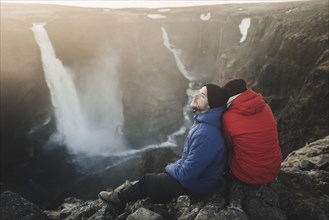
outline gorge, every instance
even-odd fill
[[[144,173],[137,166],[143,153],[157,148],[168,147],[179,156],[186,133],[191,125],[191,112],[187,106],[192,95],[201,85],[210,82],[222,85],[228,79],[236,77],[245,78],[249,87],[262,94],[270,105],[277,119],[281,148],[285,159],[292,152],[329,134],[329,100],[328,96],[329,80],[329,64],[328,31],[329,23],[328,2],[323,0],[276,3],[236,4],[154,9],[139,8],[123,9],[85,8],[48,5],[28,5],[1,3],[1,192],[9,190],[20,194],[43,209],[57,207],[66,197],[74,196],[80,199],[96,199],[98,191],[108,187],[116,187],[127,179],[133,181]],[[328,166],[321,164],[322,169],[328,173]],[[52,70],[56,79],[50,79]],[[328,185],[329,181],[321,179]]]

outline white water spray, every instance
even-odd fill
[[[50,91],[52,106],[53,104],[56,121],[57,132],[54,139],[63,143],[74,153],[84,153],[90,155],[107,155],[111,152],[117,152],[123,149],[124,143],[122,136],[119,131],[123,121],[122,104],[112,103],[117,110],[114,110],[114,117],[109,125],[104,125],[100,124],[100,127],[96,127],[97,123],[93,122],[87,112],[82,109],[79,95],[73,80],[71,71],[66,69],[58,58],[57,58],[44,26],[46,24],[33,24],[32,30],[36,41],[40,49],[42,62],[46,80],[48,86]],[[111,115],[111,109],[106,113]],[[113,96],[118,95],[114,90]],[[115,85],[113,89],[117,89]],[[96,96],[100,94],[95,94]]]

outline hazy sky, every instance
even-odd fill
[[[236,3],[240,3],[263,2],[278,2],[293,1],[297,0],[225,0],[203,1],[200,0],[196,1],[177,1],[173,0],[165,1],[156,0],[152,1],[136,1],[132,0],[128,1],[121,0],[123,1],[83,1],[79,0],[71,1],[40,1],[42,0],[36,1],[14,1],[9,0],[5,1],[1,0],[1,2],[24,3],[29,4],[29,3],[52,4],[57,4],[74,6],[87,7],[113,8],[137,7],[155,8],[168,7],[180,7],[184,6],[205,5],[219,4]]]

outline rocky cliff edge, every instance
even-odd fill
[[[291,152],[283,162],[279,177],[268,187],[263,187],[258,190],[245,192],[243,206],[242,210],[234,207],[228,208],[227,205],[226,191],[227,187],[225,181],[221,182],[216,192],[207,198],[196,198],[189,196],[180,196],[165,204],[153,204],[147,199],[140,200],[134,203],[129,203],[125,205],[109,204],[105,203],[98,199],[94,200],[84,201],[71,197],[66,199],[56,210],[49,210],[43,211],[35,205],[13,192],[7,191],[1,194],[1,220],[18,219],[119,219],[155,219],[194,219],[198,220],[225,219],[235,219],[239,220],[250,219],[271,219],[275,220],[292,219],[307,220],[312,219],[325,220],[329,218],[329,180],[329,136],[311,143],[298,150]],[[98,192],[94,192],[96,197]]]

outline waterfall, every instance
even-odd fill
[[[188,100],[184,107],[183,111],[184,115],[184,122],[182,126],[179,130],[168,136],[168,141],[169,141],[173,142],[176,136],[183,135],[186,130],[190,128],[193,122],[191,120],[189,116],[191,112],[189,105],[194,95],[200,88],[200,84],[198,81],[197,77],[193,76],[192,75],[186,68],[181,58],[181,49],[173,45],[169,40],[168,34],[165,29],[166,28],[161,27],[163,42],[164,46],[172,53],[175,59],[177,67],[181,74],[188,80],[189,80],[189,88],[187,88],[186,93]]]
[[[180,57],[181,55],[181,50],[170,43],[169,40],[168,35],[166,31],[163,27],[161,27],[162,33],[163,43],[168,50],[172,53],[175,59],[177,66],[179,70],[183,75],[184,77],[190,81],[195,81],[196,79],[195,77],[191,76],[187,70],[186,70],[185,66],[182,61]]]
[[[62,62],[57,58],[49,38],[47,32],[44,28],[45,24],[33,24],[32,30],[36,41],[40,49],[43,68],[47,85],[50,91],[51,100],[54,111],[57,132],[53,135],[53,139],[61,144],[65,144],[72,153],[80,153],[90,155],[107,155],[124,149],[124,141],[123,136],[120,132],[120,128],[123,123],[123,114],[121,98],[116,81],[112,79],[108,79],[109,87],[115,91],[107,91],[107,94],[89,94],[88,98],[83,99],[88,103],[81,103],[81,98],[73,79],[73,72],[63,66]],[[90,108],[94,111],[97,107],[95,101],[99,96],[103,96],[111,102],[108,106],[116,109],[105,109],[99,116],[99,112],[92,112],[99,117],[105,117],[97,122],[93,121],[95,117],[91,117]],[[98,84],[91,81],[92,85],[89,84],[89,90],[80,93],[86,94],[88,91],[105,92],[97,90]],[[105,82],[101,78],[99,82]],[[104,104],[102,99],[99,103]]]
[[[193,76],[187,71],[181,58],[181,50],[170,43],[166,30],[161,28],[162,32],[163,42],[166,47],[173,55],[180,73],[190,82],[186,92],[188,100],[183,110],[184,114],[184,123],[177,131],[167,136],[167,141],[158,144],[145,146],[141,149],[135,150],[130,150],[125,147],[126,146],[121,129],[124,119],[123,115],[122,96],[115,74],[114,62],[109,67],[109,58],[104,58],[94,62],[91,62],[94,66],[86,68],[85,73],[80,81],[84,85],[78,90],[72,77],[77,73],[65,67],[56,55],[43,24],[33,24],[32,30],[36,41],[40,49],[43,68],[47,85],[50,91],[52,105],[53,105],[57,131],[53,139],[66,145],[73,153],[83,153],[89,155],[108,155],[129,157],[135,156],[144,151],[151,148],[170,146],[177,147],[176,138],[182,135],[191,127],[192,123],[190,116],[191,112],[189,105],[193,96],[200,86],[197,77]]]

